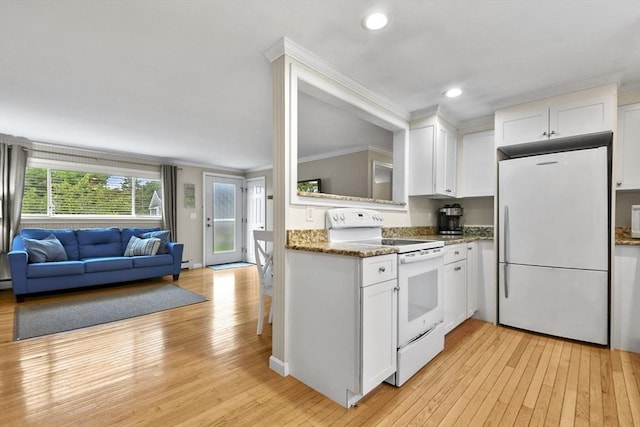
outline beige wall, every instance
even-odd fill
[[[631,227],[631,205],[640,205],[640,191],[627,191],[623,192],[619,191],[616,194],[615,226],[620,227]]]
[[[206,173],[244,177],[243,172],[181,165],[179,166],[177,187],[178,192],[177,203],[177,217],[178,241],[184,244],[183,260],[189,260],[191,267],[200,267],[203,263],[203,244],[204,246],[203,221],[204,204],[203,195],[203,174]],[[196,200],[195,208],[186,208],[184,202],[184,184],[194,184]]]

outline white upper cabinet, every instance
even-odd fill
[[[553,139],[613,130],[614,126],[615,99],[614,95],[608,95],[577,99],[581,98],[579,93],[560,96],[497,111],[495,120],[496,126],[496,146],[501,147],[546,141]]]
[[[640,104],[632,104],[618,108],[618,130],[616,138],[615,163],[616,189],[623,190],[636,190],[640,189]]]
[[[457,157],[457,138],[456,131],[436,121],[436,123],[410,131],[409,160],[409,196],[422,195],[436,197],[456,197]]]
[[[462,144],[461,181],[461,185],[459,186],[458,197],[473,197],[494,196],[495,192],[495,172],[496,168],[495,157],[495,152],[494,131],[485,131],[469,134],[462,136]]]
[[[593,99],[552,106],[549,111],[549,138],[555,138],[566,137],[586,134],[604,131],[614,131],[614,98],[610,96],[606,96]]]
[[[498,116],[496,113],[496,132],[497,134],[496,143],[497,147],[531,142],[548,140],[549,108],[545,106],[524,111],[506,112],[498,123]]]

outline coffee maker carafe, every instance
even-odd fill
[[[438,222],[439,234],[448,235],[463,235],[463,223],[462,225],[463,208],[458,204],[456,203],[451,205],[446,205],[438,210],[439,215],[438,218]]]

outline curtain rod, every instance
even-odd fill
[[[122,163],[141,166],[160,166],[155,164],[149,163],[135,162],[123,160],[110,159],[106,158],[99,158],[94,156],[90,156],[78,154],[61,153],[45,150],[29,148],[22,146],[22,149],[27,152],[42,153],[49,154],[66,156],[70,157],[88,159],[96,161],[100,160],[105,161],[117,162]]]

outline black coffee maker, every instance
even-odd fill
[[[438,224],[439,234],[446,235],[463,235],[463,222],[462,224],[463,209],[460,204],[455,203],[451,205],[446,205],[438,210]]]

